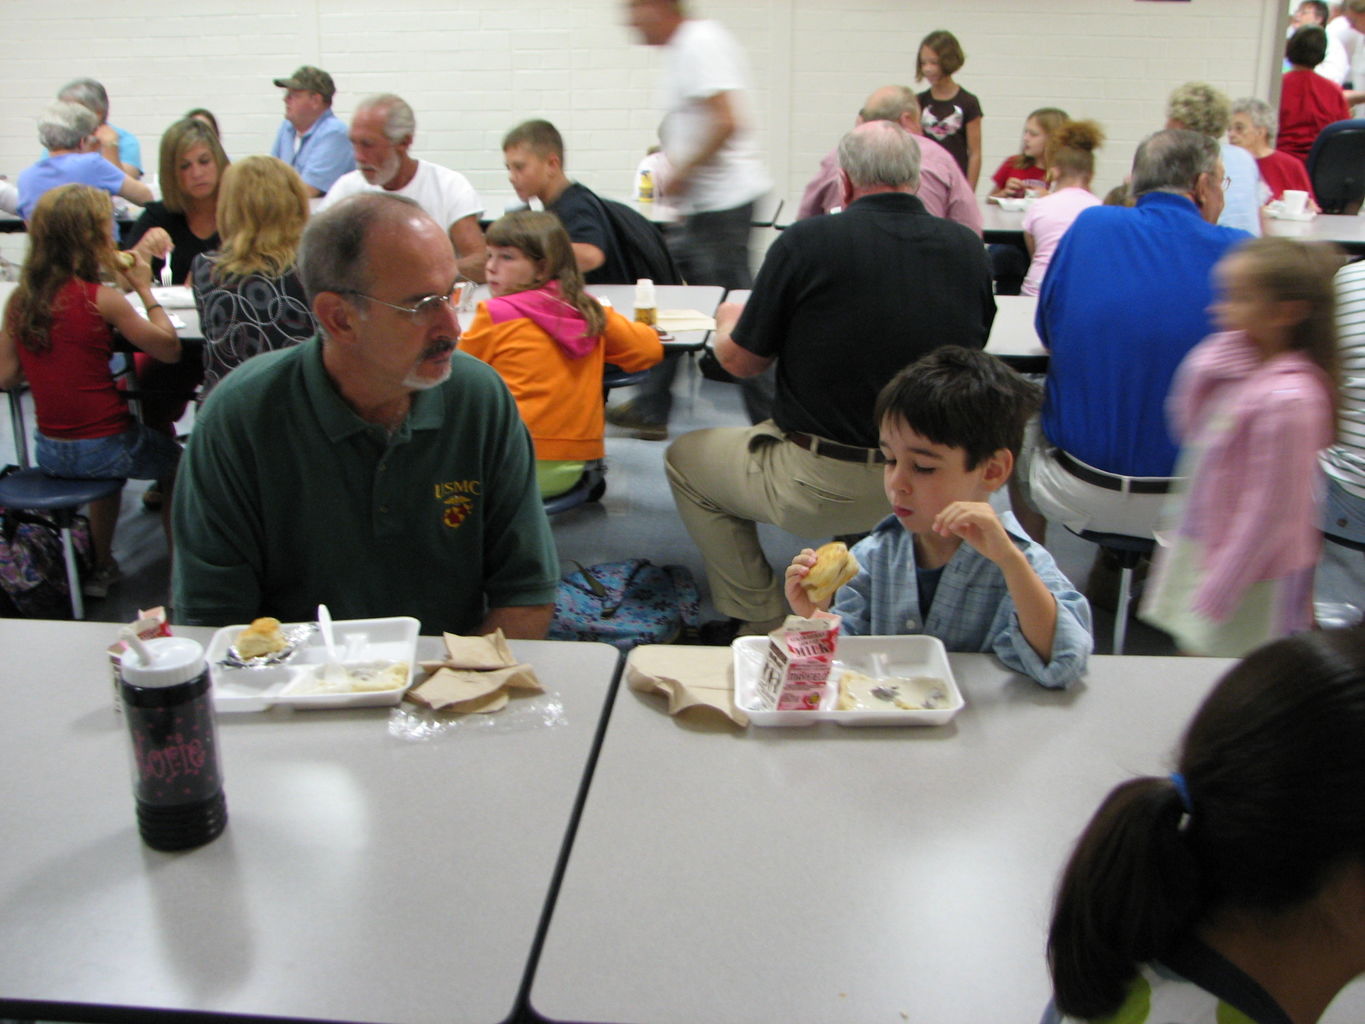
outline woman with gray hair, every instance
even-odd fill
[[[1256,161],[1263,185],[1261,201],[1280,200],[1285,189],[1306,191],[1314,210],[1318,209],[1306,168],[1301,160],[1273,148],[1278,126],[1277,113],[1263,100],[1247,97],[1233,102],[1228,130],[1228,138],[1231,143],[1249,151]]]
[[[155,197],[149,187],[131,177],[100,155],[100,146],[95,134],[99,124],[99,116],[81,104],[59,101],[46,108],[38,122],[39,141],[48,151],[48,155],[23,171],[18,178],[20,216],[27,220],[38,200],[47,191],[64,184],[81,184],[90,185],[143,206]]]
[[[1191,130],[1207,136],[1218,142],[1227,180],[1224,184],[1225,200],[1223,211],[1218,220],[1218,225],[1244,229],[1256,237],[1262,233],[1259,196],[1260,178],[1253,158],[1238,147],[1222,140],[1229,123],[1229,101],[1224,93],[1205,82],[1190,81],[1174,89],[1168,99],[1166,128]]]

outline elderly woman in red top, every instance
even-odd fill
[[[29,252],[18,287],[11,295],[0,323],[0,388],[11,389],[27,378],[34,398],[38,423],[35,449],[39,467],[53,476],[97,479],[170,477],[181,452],[173,438],[143,426],[131,417],[109,367],[115,330],[134,346],[162,362],[176,362],[181,347],[170,319],[150,291],[150,267],[139,254],[119,254],[113,242],[111,201],[107,193],[91,186],[67,184],[44,193],[29,219]],[[102,597],[120,575],[111,550],[121,496],[116,495],[90,505],[90,518],[96,570],[82,585],[86,595]],[[119,291],[99,283],[105,273],[139,295],[148,313],[145,320]]]
[[[1274,110],[1264,101],[1254,98],[1244,98],[1233,102],[1227,137],[1232,144],[1248,150],[1256,160],[1259,173],[1264,186],[1261,202],[1281,199],[1285,189],[1306,191],[1316,211],[1316,201],[1305,165],[1301,160],[1273,148],[1278,126]]]

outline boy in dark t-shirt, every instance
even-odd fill
[[[630,283],[635,280],[626,264],[606,212],[597,196],[584,186],[570,180],[564,172],[564,149],[561,135],[549,121],[532,119],[509,131],[503,141],[504,158],[510,182],[522,202],[537,198],[560,219],[569,235],[578,265],[589,284]]]

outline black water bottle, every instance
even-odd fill
[[[129,631],[123,635],[129,646],[121,658],[121,696],[132,747],[134,790],[139,831],[145,843],[156,850],[175,851],[202,846],[221,834],[228,820],[220,766],[210,682],[201,645],[185,637],[162,637],[143,641]]]

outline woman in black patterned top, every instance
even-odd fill
[[[224,173],[218,201],[218,222],[223,241],[221,251],[195,257],[191,278],[205,343],[205,377],[201,400],[230,369],[259,353],[294,345],[312,336],[318,330],[295,267],[296,252],[309,212],[307,192],[296,171],[274,157],[252,156],[231,165]]]

